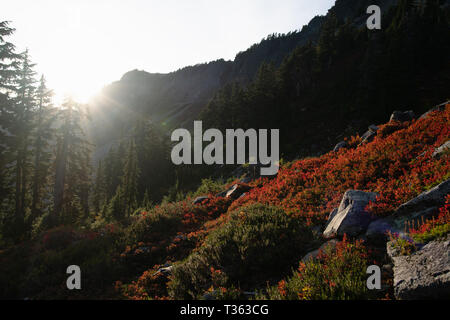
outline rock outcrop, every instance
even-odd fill
[[[206,196],[200,196],[196,198],[195,198],[192,203],[193,204],[200,204],[207,200],[208,200],[210,199]]]
[[[217,194],[216,196],[226,198],[237,199],[250,190],[251,190],[251,187],[245,184],[235,184],[228,189],[224,191]]]
[[[379,219],[372,222],[367,229],[366,236],[368,239],[375,240],[386,240],[388,237],[388,233],[394,233],[403,234],[405,230],[405,226],[407,222],[419,221],[433,217],[438,211],[438,207],[431,207],[423,210],[415,211],[405,214],[397,215],[395,214],[386,218]]]
[[[371,193],[355,190],[349,190],[344,195],[340,205],[337,211],[329,222],[323,234],[324,238],[330,238],[336,236],[342,236],[346,234],[350,236],[356,236],[364,233],[369,225],[374,219],[369,212],[366,211],[366,207],[370,201],[376,201],[377,193]]]
[[[429,190],[424,192],[417,197],[401,205],[396,211],[397,215],[410,212],[429,209],[431,207],[436,206],[440,206],[444,204],[445,196],[450,193],[450,179],[443,182],[437,186]]]
[[[390,119],[390,121],[397,121],[404,122],[413,120],[416,117],[414,112],[411,110],[403,112],[401,111],[394,111],[391,116]]]
[[[409,256],[405,256],[399,255],[397,251],[392,249],[392,243],[387,244],[388,253],[393,261],[394,265],[393,271],[394,273],[394,293],[396,298],[406,300],[431,299],[448,299],[450,296],[450,234],[446,240],[438,240],[430,242],[414,253]]]
[[[446,142],[441,146],[435,150],[432,156],[433,158],[438,159],[442,156],[449,153],[450,151],[450,140],[449,140]]]
[[[396,210],[394,214],[386,218],[379,219],[371,223],[367,229],[366,236],[371,239],[378,238],[386,238],[386,232],[399,233],[404,231],[406,222],[408,221],[419,220],[429,218],[438,212],[438,208],[444,204],[446,195],[450,193],[450,179],[437,186],[421,194],[417,197],[403,204]]]
[[[171,274],[173,270],[174,267],[173,266],[169,264],[165,264],[165,265],[158,269],[153,275],[154,276],[158,274],[162,274],[167,276]]]
[[[362,141],[361,144],[365,144],[373,141],[379,129],[377,126],[373,125],[371,125],[368,129],[368,131],[361,137]]]
[[[226,194],[226,198],[238,199],[241,195],[250,190],[250,187],[240,184],[235,184],[228,190]]]

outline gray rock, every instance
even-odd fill
[[[335,146],[333,150],[334,152],[338,152],[340,149],[347,148],[348,146],[347,142],[345,141],[341,141],[343,142],[340,142]]]
[[[362,233],[364,233],[369,225],[374,219],[370,213],[365,210],[370,201],[376,201],[377,193],[371,193],[355,190],[349,190],[344,195],[337,212],[329,222],[323,234],[324,237],[328,238],[336,236],[342,236],[346,234],[349,236],[356,236]]]
[[[239,184],[235,184],[226,190],[217,194],[216,197],[224,197],[228,198],[230,197],[234,199],[237,199],[242,196],[242,194],[250,190],[251,189],[250,187]]]
[[[403,204],[397,209],[395,214],[398,215],[405,213],[423,210],[427,209],[434,206],[441,206],[444,202],[446,195],[450,193],[450,178],[448,180],[429,190],[424,192],[415,198]]]
[[[432,217],[444,203],[446,195],[450,193],[450,179],[437,186],[421,194],[415,198],[403,204],[389,217],[377,220],[370,224],[367,230],[366,236],[371,239],[381,237],[385,237],[387,232],[389,231],[393,233],[402,233],[405,228],[405,224],[407,221],[420,220]]]
[[[388,251],[394,264],[393,273],[394,271],[394,293],[396,298],[404,300],[431,299],[448,299],[450,296],[450,234],[446,240],[435,241],[430,242],[414,253],[409,256],[400,256],[397,252],[390,249],[391,243],[387,245]]]
[[[320,251],[324,251],[328,246],[335,248],[338,241],[334,239],[331,240],[325,243],[319,248],[315,250],[310,252],[303,257],[301,261],[305,263],[313,260],[316,259],[319,254]]]
[[[435,215],[438,211],[438,207],[431,207],[424,210],[417,211],[404,214],[396,215],[395,213],[391,216],[373,221],[367,228],[366,237],[373,240],[386,240],[388,237],[388,232],[394,233],[403,234],[405,230],[406,222],[410,222],[418,220],[430,218]]]
[[[326,221],[331,221],[335,216],[338,212],[338,208],[336,208],[331,212],[330,213],[328,217],[328,220]]]
[[[173,270],[173,266],[169,265],[170,266],[164,266],[156,271],[153,275],[154,276],[161,273],[162,274],[166,275],[170,275],[171,274]]]
[[[235,184],[228,190],[226,194],[226,198],[238,199],[242,194],[250,190],[250,188],[239,184]]]
[[[397,121],[404,122],[413,120],[416,116],[415,117],[415,113],[411,110],[403,112],[401,111],[394,111],[390,118],[390,121]]]
[[[237,191],[238,189],[238,184],[236,184],[234,185],[228,190],[226,194],[226,198],[232,197],[233,198],[237,198],[241,195],[239,193],[239,196]]]
[[[370,125],[372,126],[369,126],[369,130],[361,137],[362,141],[361,144],[369,143],[369,142],[373,141],[376,135],[377,135],[377,131],[380,129],[376,126],[374,125]]]
[[[450,148],[450,140],[449,140],[446,142],[441,146],[435,150],[432,156],[434,158],[438,159],[443,155],[446,153],[448,153]]]
[[[193,204],[201,204],[203,201],[208,200],[210,199],[206,196],[201,196],[199,197],[198,197],[195,199],[194,200],[192,203]]]
[[[447,103],[448,104],[450,104],[450,101],[448,101],[444,103],[434,107],[427,112],[422,115],[419,119],[424,119],[428,117],[432,112],[436,112],[436,111],[440,112],[445,111]]]

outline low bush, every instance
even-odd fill
[[[344,237],[343,241],[338,243],[335,248],[331,246],[326,247],[319,255],[317,259],[302,263],[289,279],[280,281],[277,286],[269,287],[267,291],[268,297],[275,300],[334,300],[365,299],[370,298],[371,294],[366,286],[367,276],[366,271],[369,264],[369,256],[367,250],[361,241],[351,243]],[[265,294],[259,294],[258,299],[265,298]]]
[[[178,299],[191,298],[198,298],[213,285],[230,289],[233,285],[245,289],[253,289],[260,286],[264,286],[267,280],[275,277],[279,277],[289,270],[307,250],[313,240],[313,236],[311,231],[302,220],[290,217],[281,209],[259,204],[255,204],[231,213],[228,221],[222,226],[213,231],[206,239],[204,245],[191,255],[183,262],[175,267],[173,278],[169,286],[169,292],[171,296]],[[214,278],[217,274],[221,275],[219,280]],[[214,273],[210,272],[213,267]]]

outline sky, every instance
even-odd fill
[[[20,52],[27,48],[39,74],[44,74],[50,88],[55,90],[57,98],[69,94],[84,102],[100,91],[103,86],[120,79],[123,74],[134,69],[163,73],[171,72],[183,67],[220,59],[233,60],[236,54],[272,33],[285,33],[299,29],[317,15],[324,15],[332,6],[335,0],[157,0],[16,0],[3,2],[1,6],[0,21],[9,20],[17,31],[10,39]]]

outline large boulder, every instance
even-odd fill
[[[399,254],[398,250],[392,250],[392,243],[387,244],[388,253],[393,261],[394,265],[393,271],[394,273],[394,293],[396,298],[404,300],[433,299],[447,299],[450,295],[450,234],[446,240],[439,240],[430,242],[409,256],[403,256]]]
[[[449,153],[450,151],[450,140],[449,140],[446,142],[441,146],[435,150],[432,156],[433,158],[438,159],[442,156]]]
[[[421,194],[415,198],[405,203],[398,207],[394,214],[388,217],[374,221],[368,227],[366,234],[367,237],[372,239],[377,238],[385,238],[387,232],[400,233],[404,231],[406,222],[416,220],[420,220],[432,217],[434,215],[438,212],[438,208],[444,204],[446,195],[450,193],[450,179]]]
[[[370,201],[374,202],[378,194],[374,193],[355,190],[350,190],[345,193],[337,211],[329,222],[323,234],[324,238],[329,238],[346,234],[350,236],[356,236],[365,232],[368,226],[375,218],[365,209]]]
[[[415,211],[424,210],[434,206],[441,206],[444,204],[445,198],[450,192],[450,178],[437,186],[429,190],[424,192],[415,198],[401,205],[396,211],[397,215]]]
[[[362,141],[361,144],[365,144],[373,141],[379,129],[377,126],[373,125],[371,125],[370,127],[369,125],[368,131],[361,137]]]
[[[410,212],[407,214],[401,214],[397,215],[395,213],[391,216],[373,221],[367,228],[366,236],[368,239],[384,241],[388,238],[388,232],[393,233],[402,234],[404,233],[407,222],[418,221],[425,219],[431,218],[437,214],[439,207],[431,207],[424,210],[414,211]]]
[[[394,111],[391,116],[390,119],[390,121],[397,121],[404,122],[413,120],[416,117],[414,112],[411,110],[403,112],[401,111]]]

